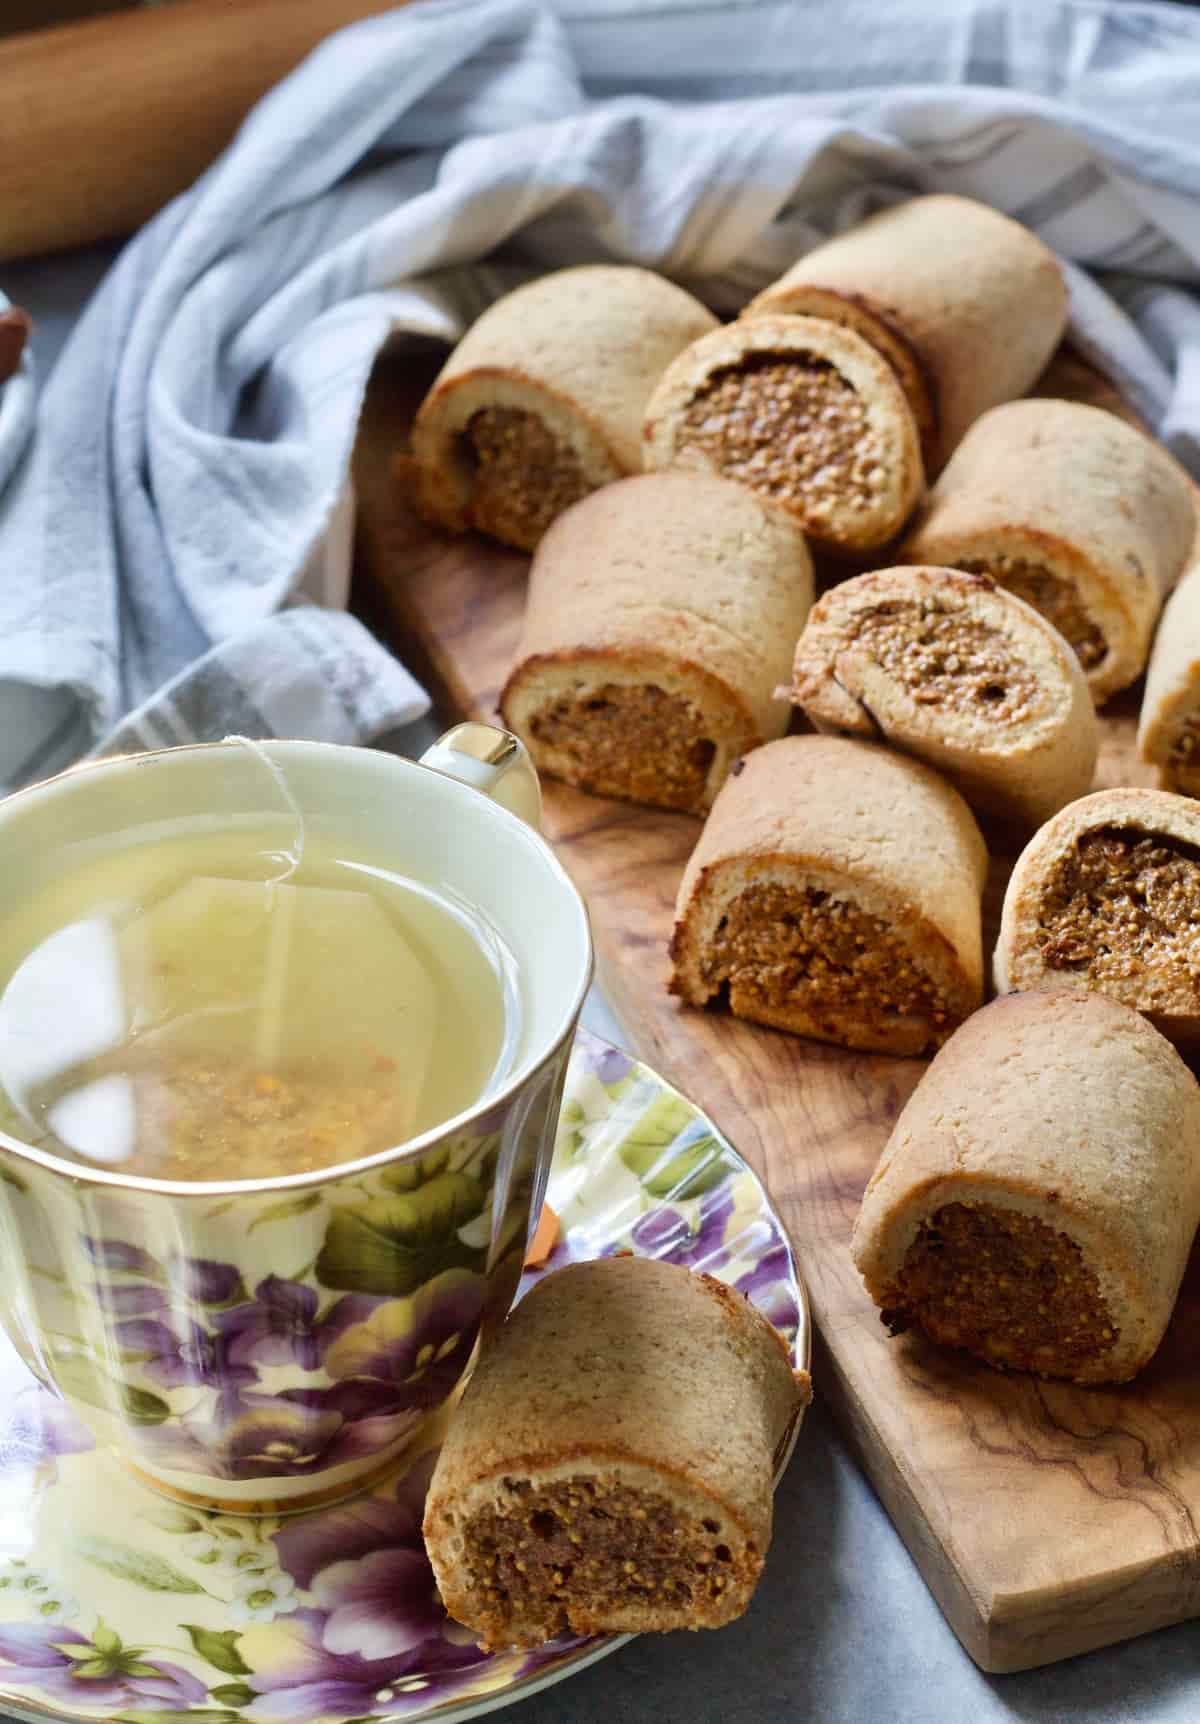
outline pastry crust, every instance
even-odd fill
[[[1138,724],[1138,750],[1142,761],[1159,766],[1161,788],[1195,797],[1200,795],[1200,561],[1195,561],[1185,573],[1163,610],[1149,664]]]
[[[500,698],[504,720],[527,744],[539,770],[595,793],[695,812],[707,810],[734,760],[785,730],[791,713],[779,690],[813,598],[812,566],[803,537],[787,515],[727,480],[699,473],[669,472],[629,478],[592,495],[560,517],[535,554],[518,659]]]
[[[937,473],[974,420],[989,408],[1028,392],[1063,336],[1067,315],[1067,287],[1055,256],[1032,232],[986,205],[952,194],[920,196],[883,212],[811,251],[745,309],[744,318],[785,313],[825,317],[851,328],[872,344],[895,369],[919,427],[927,470]]]
[[[692,1005],[703,1006],[727,985],[733,1014],[778,1028],[867,1051],[917,1055],[941,1044],[982,999],[981,897],[987,866],[985,845],[970,811],[957,792],[924,764],[867,743],[830,737],[796,736],[780,739],[751,754],[723,788],[683,876],[676,907],[670,990]]]
[[[774,1470],[812,1393],[806,1373],[794,1373],[779,1335],[742,1294],[708,1276],[656,1260],[628,1256],[571,1265],[536,1284],[483,1352],[440,1452],[426,1501],[423,1536],[448,1613],[480,1635],[484,1648],[538,1645],[564,1631],[587,1634],[720,1626],[740,1614],[749,1602],[770,1544]]]
[[[647,405],[644,427],[644,461],[646,468],[684,467],[727,475],[787,509],[813,541],[833,551],[862,551],[883,544],[900,530],[924,490],[924,477],[916,424],[892,368],[858,334],[818,318],[775,316],[726,326],[692,344],[667,368]]]
[[[409,471],[416,507],[428,521],[454,533],[477,529],[531,551],[556,513],[593,489],[641,469],[641,421],[648,398],[667,364],[689,343],[717,326],[717,319],[686,291],[650,271],[626,266],[585,266],[555,272],[516,289],[486,310],[454,349],[423,403],[414,423]]]
[[[1053,987],[1100,992],[1146,1014],[1171,1039],[1184,1046],[1200,1045],[1200,808],[1188,798],[1157,790],[1125,788],[1097,792],[1069,805],[1039,830],[1018,858],[1006,891],[994,964],[998,992]]]
[[[1086,681],[1077,660],[1055,629],[1030,607],[983,576],[941,568],[898,567],[858,576],[828,591],[814,607],[796,648],[791,699],[821,731],[885,741],[939,769],[976,809],[1034,827],[1090,788],[1098,752],[1098,727]]]
[[[1135,679],[1145,666],[1154,625],[1165,597],[1181,572],[1195,536],[1196,523],[1190,483],[1169,454],[1143,433],[1099,408],[1039,398],[1009,403],[984,415],[971,429],[928,497],[927,506],[900,550],[903,560],[983,571],[1035,605],[1078,652],[1097,704]]]
[[[850,1249],[869,1292],[894,1324],[910,1321],[995,1363],[1088,1383],[1126,1381],[1150,1360],[1167,1326],[1200,1214],[1200,1088],[1170,1044],[1135,1012],[1096,994],[1040,992],[1000,998],[970,1019],[940,1052],[903,1110],[864,1195]],[[921,1265],[935,1248],[943,1256],[934,1285],[946,1291],[914,1294]],[[1014,1239],[1021,1253],[1019,1267],[1007,1272]],[[955,1246],[954,1235],[971,1238],[970,1252]]]

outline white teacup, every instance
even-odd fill
[[[308,820],[328,823],[415,881],[451,889],[493,926],[515,957],[519,1017],[506,1070],[471,1107],[391,1151],[319,1171],[232,1183],[168,1182],[66,1161],[0,1133],[0,1226],[4,1232],[3,1323],[33,1371],[152,1484],[188,1502],[242,1512],[276,1512],[346,1495],[392,1462],[460,1383],[484,1319],[508,1309],[548,1170],[566,1062],[593,964],[586,913],[579,895],[530,821],[540,811],[536,775],[519,741],[486,725],[464,725],[446,736],[418,763],[373,751],[294,741],[263,744]],[[229,741],[88,764],[0,803],[0,918],[73,865],[87,848],[154,821],[212,823],[263,814],[264,766],[245,746]]]

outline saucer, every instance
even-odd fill
[[[420,1536],[423,1501],[436,1450],[356,1499],[285,1518],[244,1518],[184,1508],[147,1490],[34,1380],[5,1340],[0,1351],[0,1709],[23,1719],[115,1720],[120,1724],[364,1724],[471,1719],[561,1679],[612,1651],[628,1637],[564,1638],[534,1652],[480,1653],[470,1632],[446,1618]],[[622,1251],[658,1257],[712,1274],[742,1289],[785,1335],[796,1368],[809,1366],[810,1334],[807,1301],[784,1230],[755,1175],[702,1114],[643,1064],[581,1029],[572,1054],[548,1191],[561,1231],[543,1266],[524,1275],[522,1292],[549,1269]]]

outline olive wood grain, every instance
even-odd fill
[[[545,830],[589,902],[601,983],[632,1047],[704,1107],[766,1180],[789,1228],[809,1287],[820,1340],[814,1373],[935,1597],[968,1652],[986,1671],[1020,1671],[1200,1614],[1200,1268],[1195,1261],[1164,1347],[1140,1380],[1118,1391],[1084,1390],[1003,1374],[929,1346],[918,1334],[889,1339],[850,1262],[847,1246],[861,1192],[897,1114],[924,1069],[919,1061],[853,1054],[676,1005],[665,992],[666,948],[678,878],[700,828],[697,820],[592,798],[548,782]],[[518,638],[527,560],[476,539],[446,540],[419,526],[406,509],[393,466],[423,373],[395,357],[382,364],[369,395],[358,455],[360,605],[457,715],[491,717]],[[1133,751],[1137,690],[1106,711],[1098,785],[1151,782]],[[1054,367],[1046,390],[1119,407],[1110,385],[1069,356]],[[995,829],[986,916],[991,940],[1017,838]]]

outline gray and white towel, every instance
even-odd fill
[[[723,0],[572,0],[555,10],[523,0],[423,0],[335,35],[254,111],[221,161],[128,244],[79,323],[44,392],[31,449],[0,502],[0,783],[18,783],[95,749],[204,738],[230,730],[364,740],[424,710],[422,691],[360,625],[342,613],[349,551],[346,475],[363,390],[376,350],[394,329],[452,339],[500,287],[529,271],[586,260],[631,260],[664,270],[728,313],[822,237],[919,190],[947,189],[987,200],[1027,223],[1072,264],[1074,339],[1105,363],[1183,459],[1200,470],[1200,14],[1167,5],[1094,0]]]

